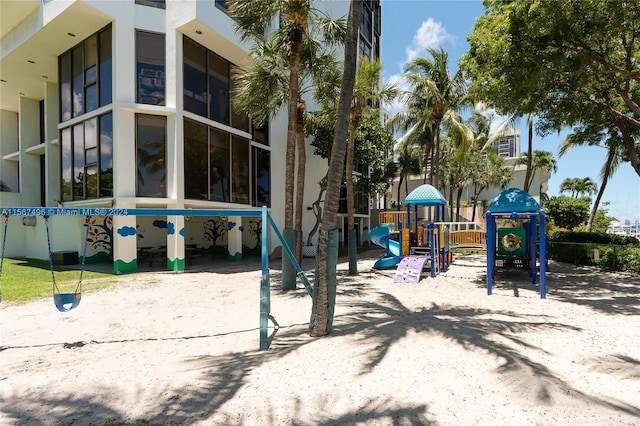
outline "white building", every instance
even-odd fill
[[[266,204],[280,229],[284,219],[286,112],[282,113],[263,128],[255,128],[247,117],[236,114],[230,104],[231,68],[247,62],[247,48],[235,33],[224,1],[184,0],[3,0],[0,4],[0,179],[8,192],[0,192],[0,207],[38,206],[142,208],[255,209]],[[184,270],[186,248],[220,246],[233,259],[259,246],[259,218],[229,218],[139,217],[114,216],[94,219],[87,261],[114,261],[115,273],[135,272],[141,248],[154,247],[166,250],[167,269]],[[12,217],[7,234],[6,256],[48,258],[44,221],[39,217],[34,226],[23,226],[18,219]],[[83,252],[83,218],[51,217],[50,222],[52,250]],[[366,1],[361,23],[360,52],[380,57],[380,1]],[[325,175],[327,164],[307,145],[305,205],[310,206],[318,194],[317,182]],[[347,15],[349,2],[315,1],[314,5],[337,17]],[[304,209],[303,230],[308,231],[316,221],[311,211]],[[368,211],[360,212],[359,232],[368,227]],[[272,235],[269,242],[271,251],[280,244]]]

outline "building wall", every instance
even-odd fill
[[[89,115],[113,111],[113,197],[63,202],[65,207],[80,207],[229,208],[253,208],[249,205],[203,201],[185,200],[184,158],[183,121],[191,114],[183,110],[183,37],[188,37],[233,64],[242,65],[247,61],[246,47],[234,32],[231,19],[211,1],[166,1],[166,10],[136,4],[132,1],[78,0],[48,0],[25,12],[25,16],[8,32],[3,31],[0,67],[10,83],[3,83],[3,98],[0,105],[0,178],[12,189],[12,193],[0,193],[0,207],[17,206],[41,206],[41,192],[47,206],[56,206],[61,202],[60,129],[84,118],[72,119],[60,124],[59,113],[58,57],[107,25],[112,27],[112,104],[98,108]],[[136,197],[136,113],[167,117],[166,182],[168,195],[162,198]],[[136,103],[136,30],[165,34],[165,105],[161,106]],[[284,224],[284,163],[286,139],[286,109],[270,122],[271,184],[271,214],[280,229]],[[45,258],[44,231],[41,217],[35,227],[16,225],[19,219],[11,218],[7,255]],[[310,207],[320,190],[317,184],[326,173],[327,161],[313,155],[313,149],[307,140],[306,181],[303,220],[304,238],[316,221]],[[54,217],[50,229],[55,250],[81,250],[83,237],[82,218]],[[349,2],[316,1],[315,5],[335,16],[346,16]],[[155,228],[139,217],[137,223],[115,218],[113,226]],[[119,240],[114,231],[115,258],[120,250],[130,256],[131,251],[122,246],[131,244],[131,239]],[[146,242],[171,244],[159,228],[154,235],[145,235]],[[38,127],[41,100],[44,100],[44,141]],[[41,191],[40,155],[45,157],[45,188]],[[248,234],[243,236],[243,244],[250,248],[257,241]],[[271,233],[269,244],[271,251],[281,244]],[[196,227],[195,222],[184,222],[185,231]],[[25,57],[33,57],[35,64],[25,63]],[[241,226],[248,228],[252,226],[245,218]],[[196,232],[189,237],[204,242]],[[21,92],[7,89],[19,84]],[[229,133],[237,131],[229,126]],[[185,255],[178,249],[177,256]]]

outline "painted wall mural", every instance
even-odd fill
[[[89,230],[88,228],[87,249],[87,254],[86,263],[109,263],[113,262],[113,220],[112,216],[100,216],[96,217],[91,217],[88,222]]]

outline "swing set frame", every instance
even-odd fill
[[[0,260],[0,277],[4,253],[8,216],[44,216],[47,229],[47,236],[49,256],[55,295],[55,280],[48,227],[48,218],[55,216],[83,216],[87,217],[98,216],[195,216],[207,217],[224,216],[251,217],[261,217],[262,221],[261,255],[262,273],[260,284],[260,339],[259,350],[267,350],[279,327],[270,312],[270,283],[268,237],[268,225],[270,225],[297,272],[297,276],[304,286],[309,296],[313,297],[313,289],[306,274],[296,260],[294,255],[265,205],[260,209],[234,210],[208,209],[160,209],[138,208],[84,208],[42,207],[12,207],[0,209],[0,213],[5,217],[5,230],[3,234],[3,245]],[[66,312],[78,306],[80,301],[81,291],[82,274],[86,252],[86,236],[82,261],[80,280],[74,293],[58,293],[59,302],[64,302],[68,309],[60,311]],[[273,323],[274,329],[271,335],[268,334],[269,319]],[[85,220],[88,232],[89,227]]]

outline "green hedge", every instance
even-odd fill
[[[619,235],[588,232],[558,231],[549,235],[550,241],[563,242],[588,243],[600,244],[640,246],[640,240],[633,237],[621,236]]]
[[[579,265],[596,265],[606,271],[627,271],[640,274],[640,241],[632,237],[625,237],[616,235],[580,232],[561,232],[552,236],[549,241],[548,257],[557,261]]]

